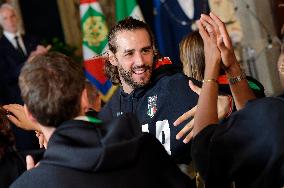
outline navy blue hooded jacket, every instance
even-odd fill
[[[192,108],[197,104],[198,96],[189,88],[188,83],[189,78],[182,73],[182,68],[169,64],[160,67],[153,72],[150,84],[148,84],[144,87],[134,90],[130,95],[123,92],[122,87],[117,91],[112,98],[104,107],[99,114],[99,116],[102,120],[106,121],[125,113],[131,112],[137,115],[141,127],[141,131],[145,132],[149,132],[155,136],[164,146],[167,151],[172,157],[177,164],[188,164],[191,160],[190,152],[191,148],[190,144],[185,144],[180,140],[176,140],[176,134],[184,127],[185,123],[176,127],[173,126],[173,122],[180,116],[187,111]]]

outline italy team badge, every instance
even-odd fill
[[[153,118],[155,114],[157,111],[157,95],[152,96],[148,97],[148,108],[147,115],[151,118]]]

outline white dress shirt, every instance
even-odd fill
[[[23,39],[20,33],[19,32],[15,33],[12,33],[5,31],[4,30],[3,34],[8,40],[16,49],[18,48],[17,45],[15,37],[18,36],[18,38],[19,44],[26,56],[27,54],[27,52],[24,44]]]
[[[194,4],[193,0],[178,0],[178,2],[180,6],[184,12],[190,20],[193,19],[194,15]]]

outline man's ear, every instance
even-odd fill
[[[30,112],[27,107],[25,103],[24,105],[24,111],[27,118],[34,123],[37,123],[36,117],[35,119],[34,117]]]
[[[84,115],[86,111],[87,112],[89,108],[89,102],[88,97],[87,90],[85,87],[82,92],[81,99],[81,105],[80,103],[81,107],[81,114],[79,115]]]
[[[113,66],[117,66],[118,65],[117,58],[116,58],[114,53],[109,50],[108,55],[109,60],[110,62]]]
[[[101,95],[102,94],[98,93],[95,100],[94,109],[96,112],[99,112],[101,109],[102,102]]]

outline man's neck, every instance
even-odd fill
[[[19,36],[21,34],[18,32],[14,33],[6,31],[4,31],[3,34],[13,45],[13,42],[12,41],[14,40],[15,36]]]
[[[128,94],[130,94],[134,89],[134,88],[127,84],[123,82],[122,83],[122,87],[124,92]]]
[[[49,127],[40,125],[41,129],[45,139],[46,139],[47,143],[48,143],[51,136],[54,132],[56,129],[55,127]]]
[[[11,35],[15,36],[20,34],[21,33],[17,31],[15,32],[3,31],[3,34],[7,35]]]

